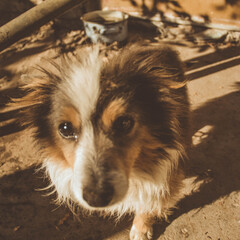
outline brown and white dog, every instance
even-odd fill
[[[156,217],[161,218],[166,216],[179,199],[180,192],[184,176],[182,171],[188,134],[189,105],[182,64],[176,52],[167,46],[149,46],[142,44],[136,44],[125,48],[107,61],[103,61],[97,46],[84,48],[78,59],[57,67],[55,72],[44,71],[44,76],[33,79],[31,84],[25,86],[26,96],[17,102],[21,106],[30,106],[24,110],[22,122],[34,130],[34,137],[39,145],[44,156],[43,164],[57,193],[59,202],[73,202],[92,211],[100,211],[109,214],[117,213],[120,217],[126,213],[134,213],[135,216],[130,234],[130,240],[152,239],[152,225]]]

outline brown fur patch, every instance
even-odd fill
[[[128,176],[129,177],[131,170],[133,166],[141,151],[141,146],[138,141],[134,141],[136,142],[130,147],[129,146],[127,150],[126,148],[127,153],[125,158],[120,160],[121,163],[119,165],[121,164],[121,166],[127,174]]]
[[[141,147],[141,153],[137,159],[135,163],[135,167],[145,172],[151,172],[152,170],[155,166],[152,164],[154,159],[156,158],[156,153],[153,151],[159,148],[164,148],[164,144],[163,144],[158,141],[150,134],[148,129],[147,128],[147,127],[142,126],[140,129],[140,136],[141,140],[139,143],[139,144]]]
[[[105,128],[108,129],[110,128],[113,122],[116,118],[118,116],[124,113],[126,109],[126,104],[122,98],[119,98],[109,103],[109,104],[104,111],[102,115],[102,120]]]
[[[178,89],[186,86],[187,82],[188,81],[182,81],[184,82],[176,83],[175,83],[169,86],[171,89]]]
[[[59,146],[53,145],[55,146],[49,146],[46,148],[45,149],[44,154],[48,155],[46,156],[51,156],[51,158],[55,161],[57,161],[65,163],[67,166],[68,164],[68,163],[65,158],[61,148]]]
[[[156,157],[153,152],[157,149],[160,148],[164,148],[164,145],[152,137],[147,128],[147,127],[143,126],[139,126],[136,122],[134,128],[130,135],[132,135],[136,134],[134,142],[131,145],[127,146],[126,151],[125,149],[126,154],[125,158],[120,160],[122,162],[118,164],[125,170],[129,177],[129,175],[133,166],[138,169],[145,172],[150,172],[156,166],[152,165],[153,161]]]
[[[44,153],[48,155],[46,156],[51,156],[52,159],[56,162],[62,162],[60,163],[64,165],[62,166],[70,167],[68,166],[72,167],[74,166],[75,158],[75,144],[72,142],[66,143],[66,141],[59,139],[58,138],[55,142],[55,145],[51,146],[49,146],[46,148]]]
[[[68,164],[72,167],[74,166],[75,160],[75,144],[71,142],[72,143],[67,144],[63,144],[62,146],[62,150],[65,158]]]
[[[81,127],[81,121],[79,113],[78,113],[74,107],[70,106],[65,106],[67,107],[63,107],[63,109],[62,109],[60,117],[62,119],[59,121],[64,122],[64,121],[67,122],[71,122],[76,130],[77,128],[78,130],[79,131]]]
[[[51,153],[56,155],[60,158],[65,160],[67,164],[71,166],[72,167],[74,166],[75,158],[75,149],[76,145],[75,141],[63,139],[59,134],[60,133],[56,132],[55,142],[56,146],[56,150],[52,149]],[[76,130],[78,134],[80,134],[81,128],[81,121],[79,113],[78,113],[74,107],[70,106],[66,106],[62,108],[61,113],[59,117],[58,124],[62,123],[63,122],[71,122],[73,126]]]
[[[63,140],[62,141],[59,137],[57,140],[56,138],[55,144],[54,146],[50,146],[45,149],[45,153],[46,153],[55,161],[59,161],[64,163],[65,165],[66,163],[66,167],[72,167],[74,166],[75,158],[75,142]]]

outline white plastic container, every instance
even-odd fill
[[[84,14],[81,19],[82,19],[84,26],[86,34],[91,40],[94,43],[101,42],[109,44],[115,41],[121,42],[127,39],[128,31],[128,15],[120,11],[116,11],[108,10],[103,11],[99,10],[101,11],[95,11]]]

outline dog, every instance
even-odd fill
[[[124,48],[118,53],[106,60],[101,54],[97,46],[88,46],[82,49],[80,55],[72,60],[64,61],[59,65],[55,64],[55,71],[42,70],[43,74],[32,79],[31,83],[24,86],[25,96],[14,102],[19,106],[24,107],[20,118],[23,124],[34,131],[34,137],[44,158],[43,165],[57,194],[59,202],[74,203],[92,211],[98,211],[107,215],[116,214],[120,217],[127,213],[133,213],[135,217],[130,232],[130,240],[137,240],[151,239],[153,234],[152,226],[156,218],[166,218],[179,200],[183,186],[184,172],[184,164],[187,158],[186,150],[188,145],[189,121],[189,103],[183,64],[178,55],[171,47],[164,45],[133,44]]]

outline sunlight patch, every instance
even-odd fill
[[[194,134],[192,137],[192,142],[193,146],[197,146],[198,145],[204,140],[209,137],[210,132],[213,130],[214,126],[210,125],[207,125],[203,127],[196,132]]]

